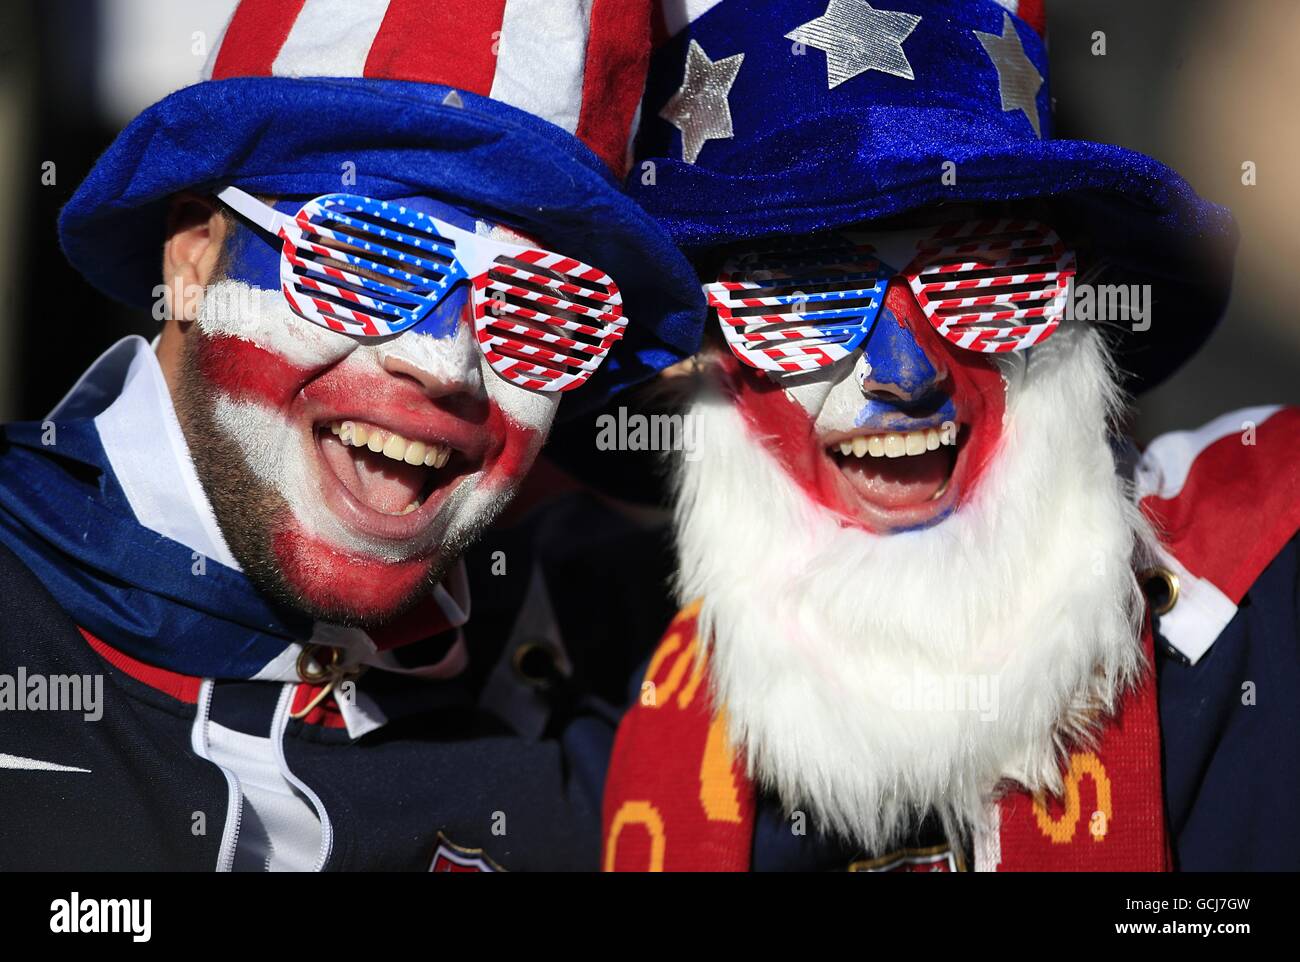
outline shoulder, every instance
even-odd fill
[[[1271,406],[1241,409],[1221,416],[1197,429],[1166,434],[1152,440],[1141,456],[1134,478],[1137,497],[1145,514],[1154,524],[1168,553],[1192,574],[1211,583],[1233,603],[1239,602],[1251,585],[1300,528],[1300,408]]]

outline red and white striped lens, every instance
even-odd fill
[[[1000,219],[944,225],[918,244],[919,251],[905,273],[913,293],[933,327],[950,342],[965,349],[988,353],[1022,350],[1042,341],[1056,329],[1062,318],[1070,280],[1077,271],[1076,258],[1053,230],[1033,220]]]
[[[521,248],[495,256],[488,270],[474,278],[474,316],[478,341],[493,370],[512,383],[536,391],[568,391],[586,382],[626,330],[620,290],[609,275],[574,259],[537,249]]]
[[[742,254],[728,261],[716,281],[703,286],[709,305],[716,310],[722,332],[734,355],[749,367],[776,372],[802,372],[827,366],[857,350],[880,308],[891,271],[880,264],[871,247],[836,233]]]
[[[762,370],[791,373],[814,370],[853,354],[868,336],[893,278],[905,280],[933,328],[953,345],[969,350],[992,353],[1022,350],[1040,342],[1053,332],[1063,318],[1069,282],[1076,272],[1076,256],[1051,228],[1032,220],[1003,218],[949,223],[936,227],[897,231],[851,231],[802,238],[735,255],[704,290],[730,349],[743,363]]]
[[[344,194],[324,195],[309,201],[290,217],[232,185],[216,192],[225,204],[282,241],[280,272],[282,292],[292,311],[313,323],[357,337],[387,337],[416,327],[462,282],[469,281],[477,341],[494,371],[510,382],[540,392],[568,391],[587,381],[625,331],[621,292],[611,277],[596,268],[563,255],[467,231],[401,203]]]

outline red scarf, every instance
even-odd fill
[[[750,865],[755,813],[755,788],[728,739],[725,713],[712,709],[706,663],[698,658],[697,603],[682,611],[669,627],[647,670],[646,683],[653,684],[653,698],[640,698],[619,729],[604,798],[604,867],[606,871],[747,871]],[[1016,785],[1009,788],[998,803],[997,835],[976,839],[976,867],[1006,871],[1169,870],[1169,857],[1162,807],[1160,747],[1150,624],[1142,634],[1146,669],[1141,683],[1124,696],[1114,716],[1106,722],[1095,750],[1071,752],[1066,774],[1062,799],[1038,799]],[[927,870],[963,864],[959,852],[901,852],[852,867]]]

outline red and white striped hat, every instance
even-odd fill
[[[204,80],[238,77],[362,77],[443,85],[490,98],[551,122],[586,143],[617,175],[624,173],[635,111],[643,91],[648,55],[647,29],[651,4],[632,0],[279,0],[242,0],[205,65]]]
[[[704,305],[694,273],[662,228],[624,194],[621,183],[649,61],[652,0],[242,0],[209,57],[203,81],[173,94],[139,114],[101,158],[61,213],[60,235],[67,258],[95,285],[117,299],[146,308],[152,303],[168,200],[179,191],[233,185],[253,193],[306,198],[344,190],[380,199],[427,195],[526,232],[557,252],[600,267],[619,283],[629,324],[623,341],[583,390],[583,403],[597,404],[614,391],[694,353],[703,327]]]

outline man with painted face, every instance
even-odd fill
[[[4,722],[0,727],[0,867],[277,870],[391,868],[449,870],[595,867],[599,790],[613,727],[609,710],[567,681],[581,676],[578,652],[561,652],[540,685],[517,682],[518,639],[547,635],[536,590],[527,610],[500,612],[508,571],[533,570],[517,553],[466,565],[460,555],[519,489],[566,394],[590,405],[694,351],[703,301],[673,244],[617,187],[649,49],[649,5],[535,4],[241,2],[212,54],[203,80],[144,111],[108,149],[62,213],[61,238],[69,259],[102,292],[167,316],[153,346],[134,336],[111,347],[44,421],[6,425],[0,443],[0,584],[8,601],[0,635]],[[63,320],[62,332],[89,336],[81,318]]]
[[[673,16],[652,64],[633,191],[696,261],[716,321],[714,344],[702,354],[685,416],[696,418],[697,456],[676,464],[680,615],[647,667],[639,700],[622,723],[604,799],[606,869],[847,869],[881,871],[1290,868],[1300,866],[1300,835],[1288,827],[1300,790],[1294,731],[1300,692],[1297,617],[1300,413],[1268,407],[1232,413],[1199,430],[1158,438],[1139,459],[1121,432],[1131,391],[1157,384],[1208,337],[1226,301],[1235,231],[1231,218],[1154,160],[1109,145],[1053,140],[1040,2],[897,0],[886,5],[849,0],[725,0]],[[1127,295],[1128,314],[1107,313],[1110,284]]]

